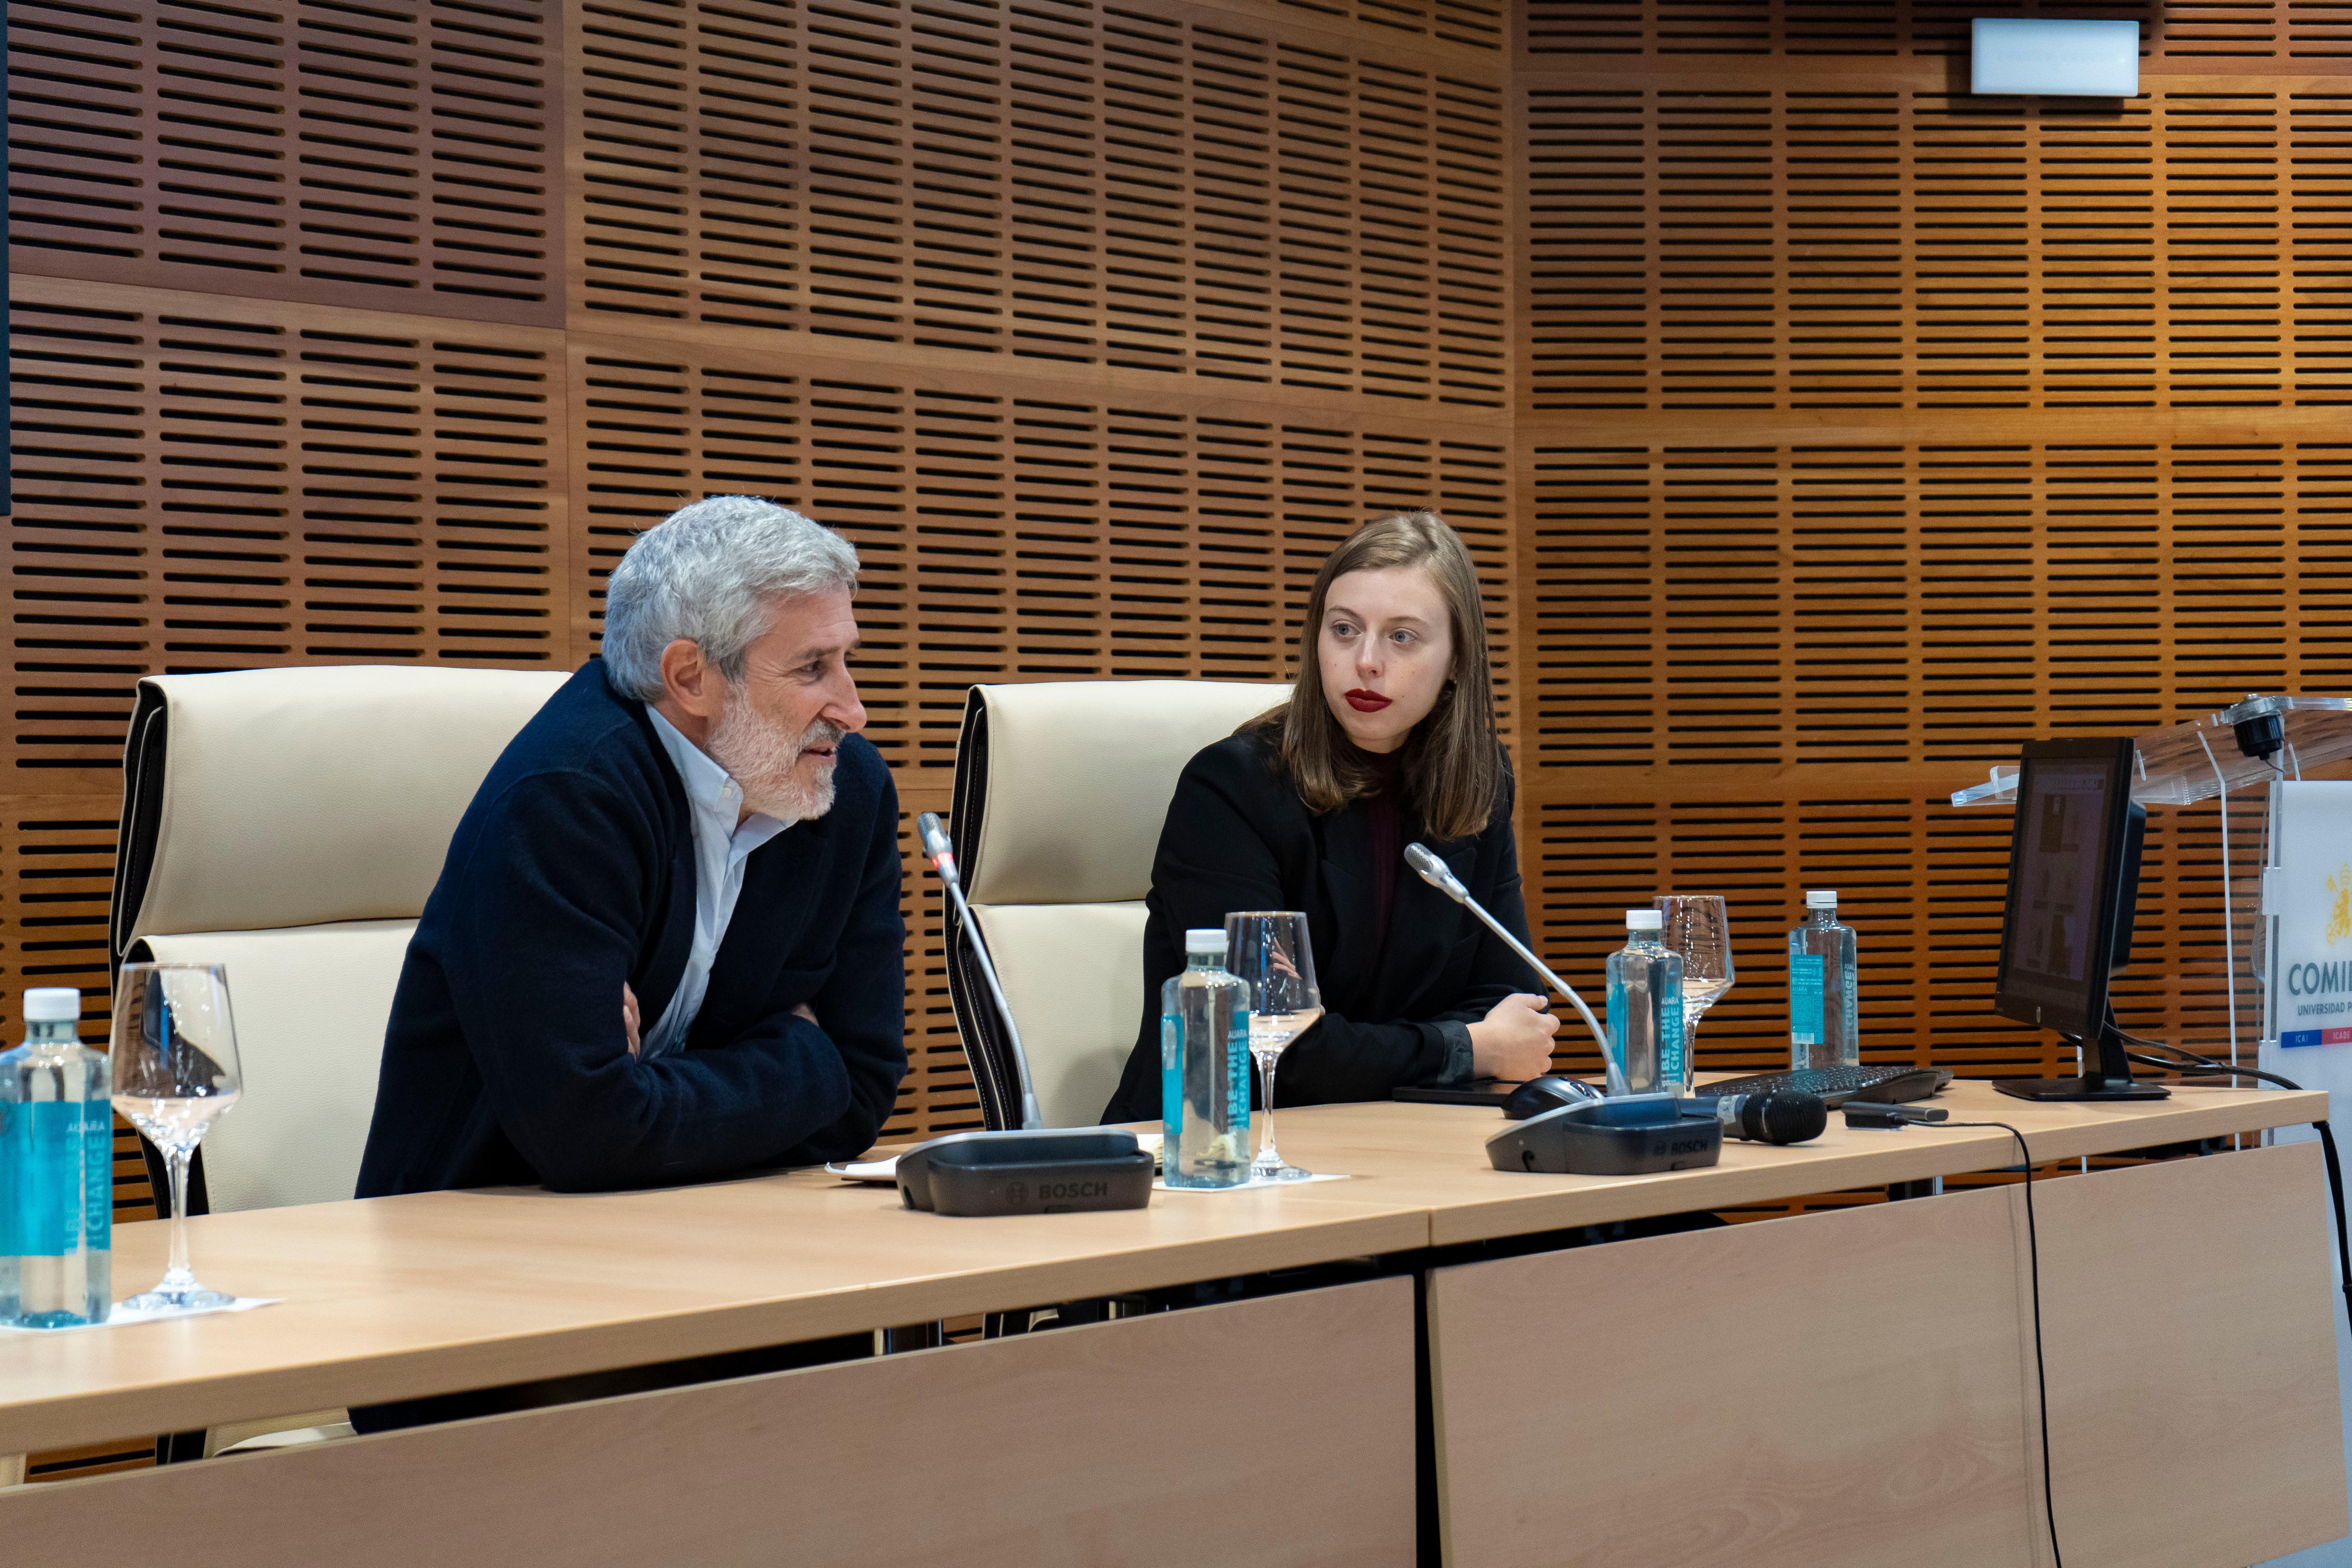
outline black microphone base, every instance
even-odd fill
[[[917,1146],[899,1156],[895,1170],[903,1206],[949,1215],[1029,1215],[1148,1207],[1152,1190],[1154,1161],[1129,1131],[1109,1129],[1049,1129],[1034,1131],[952,1134]]]
[[[1616,1099],[1565,1107],[1510,1124],[1488,1138],[1486,1147],[1493,1167],[1500,1171],[1598,1175],[1632,1175],[1712,1166],[1719,1162],[1722,1125],[1713,1113],[1689,1114],[1665,1096]]]

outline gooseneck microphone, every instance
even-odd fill
[[[1403,854],[1409,865],[1425,881],[1472,912],[1574,1005],[1599,1044],[1607,1076],[1609,1095],[1626,1097],[1631,1091],[1603,1028],[1577,993],[1476,901],[1442,859],[1418,841],[1407,846]]]
[[[1033,1087],[1029,1067],[1014,1019],[979,927],[971,914],[961,886],[950,840],[937,814],[925,811],[917,819],[918,832],[925,855],[942,881],[961,916],[981,969],[1007,1032],[1020,1086],[1022,1129],[1035,1130],[1044,1126]]]
[[[1827,1126],[1827,1107],[1820,1097],[1800,1091],[1785,1090],[1760,1094],[1690,1097],[1680,1101],[1686,1111],[1717,1116],[1726,1136],[1776,1144],[1800,1143],[1820,1136]]]

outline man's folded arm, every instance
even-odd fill
[[[793,1164],[852,1158],[871,1147],[895,1106],[898,1089],[909,1064],[905,1043],[905,930],[899,904],[902,870],[898,841],[898,805],[894,785],[886,778],[871,836],[865,848],[857,891],[842,932],[831,973],[811,1003],[824,1033],[836,1049],[848,1080],[847,1107],[836,1119],[799,1141],[785,1158]]]
[[[852,1104],[851,1073],[824,1031],[796,1017],[724,1048],[671,1052],[646,1061],[628,1051],[620,999],[638,948],[634,919],[661,883],[650,847],[658,841],[641,807],[593,780],[569,773],[517,780],[485,812],[457,884],[444,965],[456,1013],[502,1129],[551,1189],[581,1191],[706,1179],[779,1160],[792,1145],[842,1119]]]

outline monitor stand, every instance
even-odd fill
[[[2142,1100],[2168,1098],[2170,1090],[2160,1084],[2134,1080],[2125,1051],[2125,1044],[2112,1023],[2103,1027],[2095,1056],[2100,1071],[2087,1076],[2047,1079],[2002,1079],[1991,1080],[1993,1088],[2001,1093],[2023,1100],[2043,1101]]]

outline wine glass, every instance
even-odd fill
[[[1726,899],[1711,895],[1659,895],[1653,901],[1663,916],[1662,943],[1683,959],[1684,1070],[1681,1085],[1661,1087],[1687,1096],[1696,1065],[1696,1033],[1699,1018],[1733,986],[1736,977]]]
[[[1246,911],[1227,914],[1228,971],[1249,986],[1249,1049],[1259,1069],[1265,1121],[1264,1142],[1251,1166],[1252,1181],[1303,1179],[1312,1173],[1286,1163],[1277,1152],[1274,1118],[1276,1068],[1282,1051],[1324,1014],[1315,976],[1307,915],[1294,911]]]
[[[236,1103],[241,1082],[226,975],[218,963],[124,963],[116,984],[110,1049],[113,1106],[165,1155],[170,1172],[172,1228],[169,1268],[157,1287],[121,1303],[133,1310],[194,1310],[226,1306],[234,1297],[201,1287],[189,1269],[185,1231],[187,1176],[193,1154],[211,1122]]]

